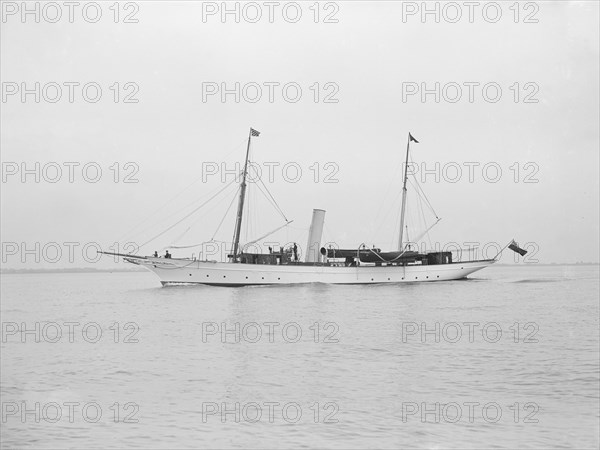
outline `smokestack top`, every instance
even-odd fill
[[[305,259],[306,262],[319,262],[320,258],[320,245],[323,231],[324,219],[326,211],[321,209],[313,209],[312,217],[306,250]]]

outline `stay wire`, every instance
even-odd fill
[[[191,216],[220,194],[233,183],[231,182],[228,184],[218,192],[206,201],[196,208],[172,225],[163,231],[159,233],[152,238],[147,241],[143,244],[139,246],[141,248],[148,244],[172,229]]]
[[[181,190],[179,191],[157,209],[147,216],[128,231],[123,234],[117,241],[120,242],[127,236],[129,235],[140,226],[145,223],[168,205],[175,199],[182,195],[186,191],[193,186],[199,181],[204,178],[204,174],[196,179],[190,184]],[[243,142],[245,142],[245,139],[239,143],[228,153],[224,156],[229,156],[234,151],[238,149]]]

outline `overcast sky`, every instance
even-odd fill
[[[279,232],[273,239],[305,243],[313,207],[327,210],[325,239],[351,249],[364,242],[388,249],[396,245],[402,180],[401,169],[409,130],[420,142],[411,146],[412,159],[430,175],[416,175],[441,221],[431,232],[431,242],[507,243],[513,237],[538,249],[535,256],[541,263],[599,261],[599,2],[537,2],[511,9],[512,2],[499,2],[501,17],[495,22],[497,10],[484,2],[472,12],[460,1],[457,8],[440,3],[439,24],[432,13],[422,18],[419,2],[331,2],[310,10],[313,1],[300,4],[301,18],[294,23],[298,8],[283,1],[274,9],[271,24],[268,6],[261,2],[241,8],[239,24],[232,13],[222,18],[219,3],[189,2],[122,3],[117,21],[109,2],[101,5],[102,17],[94,24],[95,9],[75,10],[70,24],[68,8],[60,3],[62,17],[52,24],[57,11],[41,4],[39,24],[33,14],[21,16],[21,3],[3,2],[1,57],[2,242],[4,267],[52,267],[43,257],[39,265],[23,249],[51,243],[79,242],[75,266],[84,266],[80,247],[95,242],[106,248],[122,237],[140,243],[176,221],[198,202],[233,179],[206,170],[235,169],[235,161],[243,161],[249,126],[262,132],[253,142],[252,159],[263,166],[263,180],[294,227]],[[141,250],[145,255],[168,244],[189,228],[180,245],[210,240],[235,193],[235,185],[220,199]],[[253,185],[249,186],[250,216],[247,241],[283,223]],[[235,201],[216,238],[231,240]],[[419,218],[414,195],[410,197],[409,233],[417,233]],[[240,82],[240,99],[213,91],[224,87],[233,90]],[[33,93],[22,98],[22,87],[35,91],[35,83],[40,83],[38,104]],[[23,163],[34,172],[39,162],[39,184],[32,173],[22,178]],[[96,166],[103,170],[99,181],[92,184]],[[102,88],[102,97],[94,104],[95,86]],[[55,83],[62,87],[62,97],[53,104],[57,92]],[[269,180],[266,164],[273,163],[273,180]],[[66,254],[55,266],[69,267]],[[73,82],[73,102],[69,102],[69,82]],[[261,9],[262,17],[255,24],[256,6]],[[262,97],[256,100],[256,84],[262,87]],[[176,255],[186,256],[196,250],[179,250]],[[56,182],[56,165],[64,169]],[[90,84],[85,100],[81,88]],[[422,98],[421,88],[433,91]],[[73,183],[66,163],[73,167]],[[165,202],[169,206],[151,216]]]

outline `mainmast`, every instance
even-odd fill
[[[240,194],[236,219],[233,243],[233,249],[231,257],[233,262],[237,262],[237,261],[242,220],[246,189],[247,185],[246,183],[249,154],[252,135],[258,137],[261,133],[251,128],[250,128],[243,174],[240,190]]]
[[[408,164],[409,156],[410,142],[413,141],[419,143],[409,132],[408,137],[404,177],[403,186],[402,202],[401,213],[401,217],[399,235],[398,251],[403,251],[403,237],[405,216],[406,202],[407,188],[406,188],[408,176]]]

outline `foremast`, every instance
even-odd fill
[[[253,136],[258,137],[261,133],[250,127],[246,155],[240,188],[240,193],[237,213],[234,231],[233,246],[232,244],[233,250],[230,256],[232,258],[232,262],[237,262],[242,221],[243,217],[243,213],[247,183],[246,184],[251,139]]]

